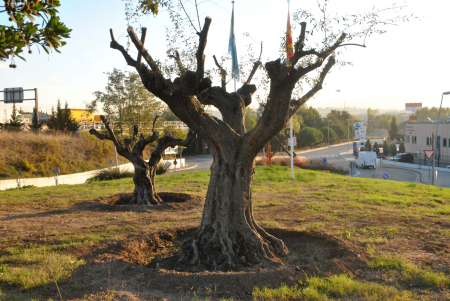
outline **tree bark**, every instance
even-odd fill
[[[133,179],[135,186],[131,203],[137,205],[155,205],[164,203],[161,199],[156,192],[156,188],[154,183],[156,171],[156,166],[149,166],[146,162],[146,164],[139,166],[136,164],[132,164],[134,165],[135,173]]]
[[[147,63],[149,67],[139,63],[116,41],[111,29],[111,47],[121,52],[128,65],[135,67],[139,74],[145,87],[167,104],[175,115],[208,142],[214,157],[209,185],[201,223],[193,238],[185,242],[181,250],[180,264],[192,267],[226,270],[266,262],[276,262],[288,252],[283,242],[269,234],[255,222],[252,211],[252,185],[254,170],[254,159],[267,142],[283,128],[290,116],[296,112],[301,105],[316,94],[322,87],[323,80],[335,62],[332,54],[346,38],[345,33],[331,46],[319,52],[313,49],[304,50],[305,30],[306,24],[302,24],[302,30],[298,41],[295,46],[295,53],[288,65],[280,59],[265,63],[265,69],[270,80],[270,90],[264,112],[254,128],[247,133],[245,127],[245,108],[250,105],[257,86],[249,84],[261,63],[256,61],[248,79],[237,92],[228,93],[225,88],[225,74],[222,78],[222,87],[213,87],[210,79],[204,77],[204,53],[211,19],[207,16],[204,27],[199,34],[199,46],[196,54],[197,64],[197,71],[185,70],[180,63],[181,75],[175,79],[165,78],[158,65],[148,52],[131,27],[127,30],[131,40]],[[304,75],[321,67],[329,59],[311,90],[298,100],[291,100],[292,92],[296,84]],[[202,105],[213,105],[222,113],[223,120],[219,120],[206,113]],[[297,64],[301,58],[309,55],[317,57],[308,64]]]
[[[211,168],[211,175],[201,223],[193,238],[183,244],[181,264],[201,268],[227,270],[269,261],[275,262],[279,261],[278,257],[286,255],[288,251],[283,242],[268,233],[258,225],[254,219],[252,211],[252,185],[254,169],[254,158],[240,152],[236,149],[228,156],[220,152],[213,146],[214,161]]]

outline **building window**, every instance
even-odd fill
[[[410,143],[410,135],[405,135],[405,141],[406,143]]]
[[[413,144],[417,144],[417,136],[412,136],[412,142]]]
[[[443,147],[447,147],[447,138],[443,138]]]
[[[430,144],[430,139],[428,136],[427,139],[426,145],[429,146]]]

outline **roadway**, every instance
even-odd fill
[[[388,177],[386,180],[408,182],[415,182],[429,184],[428,177],[428,170],[421,169],[423,170],[401,168],[392,166],[387,166],[385,163],[382,168],[372,169],[367,169],[357,168],[355,177],[383,179],[383,175],[387,173]],[[307,160],[327,158],[327,164],[333,164],[337,166],[342,167],[348,170],[350,162],[355,160],[352,149],[352,143],[349,145],[345,144],[333,145],[310,150],[296,151],[297,156],[305,157]],[[212,163],[213,159],[211,155],[203,155],[201,156],[196,156],[186,157],[186,161],[188,164],[186,171],[202,170],[209,169]],[[450,187],[450,173],[441,172],[436,183],[437,186],[446,187]],[[284,151],[281,155],[278,151],[277,155],[288,156]],[[175,172],[184,172],[182,170]],[[383,141],[375,141],[379,143]]]

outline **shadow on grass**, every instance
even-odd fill
[[[23,214],[6,217],[0,220],[1,221],[10,221],[18,219],[29,218],[49,217],[55,215],[69,214],[79,212],[149,212],[173,210],[189,210],[204,203],[204,198],[182,193],[170,193],[162,192],[158,194],[165,202],[165,204],[153,205],[131,205],[123,204],[125,200],[131,199],[131,194],[117,194],[109,197],[105,197],[94,200],[84,201],[74,204],[71,208],[54,210],[43,212],[27,214]]]

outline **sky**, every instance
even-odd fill
[[[450,28],[450,19],[445,14],[450,10],[450,0],[408,0],[404,12],[418,16],[418,20],[387,27],[387,33],[366,39],[366,47],[347,47],[344,51],[346,60],[353,62],[353,66],[335,69],[327,76],[324,88],[307,105],[314,107],[346,107],[390,109],[403,110],[406,102],[422,102],[424,106],[439,106],[442,92],[450,91],[449,75],[450,71],[448,28]],[[124,2],[120,0],[63,0],[59,10],[61,19],[73,30],[66,46],[60,48],[61,54],[55,52],[48,55],[36,48],[31,55],[25,53],[26,62],[16,59],[17,69],[9,69],[9,62],[0,62],[0,90],[10,87],[38,88],[40,110],[49,112],[59,99],[68,103],[70,108],[85,108],[84,102],[94,100],[93,91],[103,91],[107,83],[107,72],[116,68],[132,72],[132,67],[127,67],[122,55],[109,47],[110,41],[109,29],[113,28],[116,38],[124,46],[127,41]],[[252,43],[259,55],[259,41],[263,42],[263,62],[278,57],[280,40],[286,30],[287,12],[287,2],[279,0],[235,0],[235,30],[238,54],[244,54],[247,44]],[[213,18],[205,52],[207,67],[213,64],[212,55],[221,56],[227,54],[232,1],[218,0],[198,0],[201,23],[207,15]],[[161,9],[157,17],[143,17],[139,24],[148,28],[146,47],[154,57],[163,61],[167,58],[166,52],[165,29],[170,24],[167,12]],[[328,9],[330,15],[368,11],[375,5],[379,8],[391,6],[396,1],[380,0],[331,0]],[[290,14],[301,8],[317,11],[317,0],[290,0]],[[193,18],[194,24],[198,24],[194,11],[194,0],[182,1]],[[31,111],[35,102],[27,102],[20,105],[25,111]],[[0,103],[0,117],[3,118],[3,109],[12,107]],[[0,16],[0,24],[8,23],[3,12]],[[298,26],[293,32],[294,42],[299,33]],[[444,107],[450,106],[450,98],[444,101]],[[133,46],[130,53],[136,55]],[[251,38],[244,36],[247,31]]]

